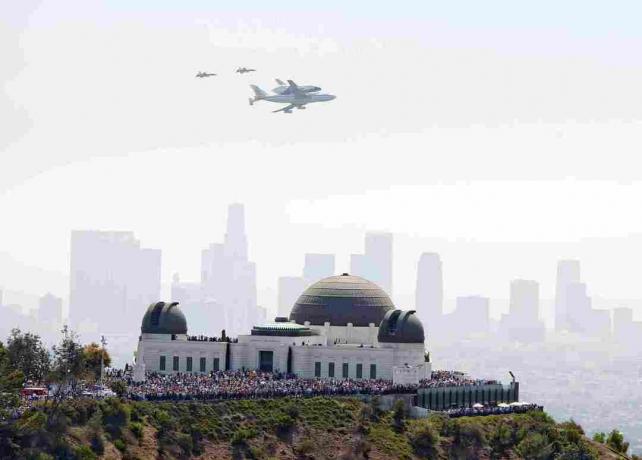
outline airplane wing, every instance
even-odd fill
[[[281,112],[283,111],[288,112],[292,110],[294,108],[298,106],[294,104],[289,104],[289,105],[277,110],[273,111],[273,113]]]
[[[297,97],[304,96],[305,94],[306,93],[302,92],[300,88],[291,80],[287,80],[288,83],[290,87],[292,94],[293,94]]]

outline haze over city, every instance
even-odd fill
[[[641,400],[642,294],[638,268],[642,247],[642,129],[642,52],[641,5],[633,1],[543,1],[527,5],[503,0],[442,2],[323,2],[312,6],[294,2],[204,2],[25,0],[0,6],[0,121],[0,249],[0,341],[16,326],[39,333],[51,344],[65,322],[92,340],[107,334],[116,364],[131,363],[144,312],[155,301],[180,301],[192,334],[241,334],[275,317],[288,317],[300,294],[320,279],[346,273],[367,278],[386,292],[399,310],[417,310],[434,362],[492,377],[512,369],[521,372],[522,393],[563,419],[576,415],[589,431],[604,430],[600,407],[580,404],[591,388],[619,388],[631,398],[611,400],[613,424],[620,419],[636,453],[642,452],[642,425],[622,413]],[[279,107],[257,99],[250,107],[251,83],[272,92],[276,79],[294,82],[288,87],[298,95],[302,85],[317,85],[337,100],[294,107],[293,113],[270,113]],[[611,369],[611,377],[591,371],[600,366]]]

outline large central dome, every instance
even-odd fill
[[[312,325],[322,325],[326,322],[330,322],[334,326],[345,326],[350,322],[356,327],[368,327],[371,322],[379,326],[387,311],[396,309],[390,298],[380,287],[361,277],[344,274],[340,276],[328,277],[313,284],[305,290],[295,303],[290,314],[290,320],[303,325],[307,320]]]

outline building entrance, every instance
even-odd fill
[[[266,372],[273,372],[273,351],[259,351],[259,370]]]

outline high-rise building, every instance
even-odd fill
[[[365,250],[364,254],[351,254],[351,270],[352,274],[360,276],[372,281],[381,287],[388,295],[392,295],[392,257],[393,237],[391,233],[379,232],[368,232],[365,237]]]
[[[57,328],[62,324],[62,299],[51,294],[52,293],[47,293],[39,299],[39,304],[37,316],[39,323],[48,324]]]
[[[613,334],[616,339],[622,341],[627,341],[632,334],[634,328],[633,315],[633,310],[630,308],[615,308],[613,311]]]
[[[244,208],[242,204],[231,204],[228,208],[227,229],[223,244],[213,244],[202,252],[201,277],[202,292],[205,299],[215,302],[225,310],[226,324],[226,333],[231,334],[236,334],[248,329],[255,321],[259,312],[257,305],[256,270],[255,264],[248,260],[248,248],[245,230]]]
[[[456,298],[456,307],[454,312],[452,313],[451,318],[454,322],[449,326],[464,336],[474,334],[483,334],[489,332],[490,324],[489,298],[480,296],[461,296]]]
[[[555,307],[555,328],[559,331],[569,328],[568,322],[567,289],[570,284],[580,282],[580,264],[578,260],[562,260],[558,262],[557,271]]]
[[[335,258],[334,254],[327,254],[305,253],[305,261],[303,271],[303,277],[307,285],[311,284],[315,282],[335,274]]]
[[[566,287],[565,298],[566,320],[566,328],[570,331],[580,333],[584,332],[585,326],[585,322],[592,308],[592,301],[587,292],[587,287],[585,283],[577,282],[571,282]]]
[[[415,298],[416,308],[420,319],[429,329],[437,324],[441,321],[443,313],[443,282],[442,263],[439,254],[433,253],[423,253],[420,257],[418,264]]]
[[[304,279],[300,277],[280,277],[278,280],[278,316],[283,317],[289,317],[291,310],[298,298],[305,289],[306,283]]]
[[[161,250],[142,248],[132,232],[72,231],[71,238],[70,282],[70,318],[73,326],[82,330],[86,328],[93,329],[97,332],[116,333],[129,332],[130,327],[150,303],[157,301],[160,297],[161,269]]]
[[[539,285],[536,281],[519,279],[513,280],[510,284],[510,296],[509,313],[502,315],[501,324],[501,331],[508,339],[523,342],[530,342],[543,341],[545,334],[545,325],[539,318],[539,307],[540,303],[539,294]]]
[[[539,306],[540,302],[539,293],[539,285],[536,281],[519,279],[511,281],[510,288],[510,301],[509,310],[510,314],[519,318],[524,322],[533,322],[539,320]]]

